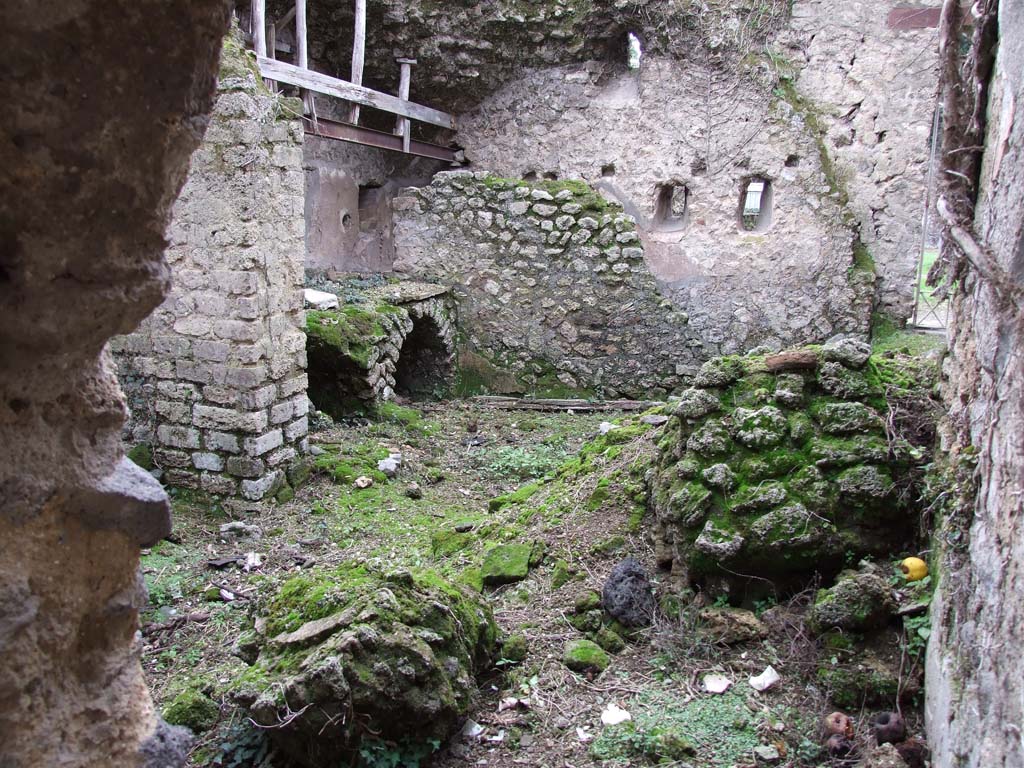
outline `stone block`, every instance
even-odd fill
[[[203,399],[208,403],[227,406],[234,408],[238,404],[239,398],[239,390],[229,387],[211,385],[203,388]]]
[[[289,446],[285,446],[269,454],[266,458],[266,462],[269,467],[275,467],[291,461],[296,458],[298,454],[295,448]]]
[[[204,436],[204,444],[207,450],[231,453],[239,453],[241,450],[240,440],[238,436],[229,433],[216,431],[207,431]]]
[[[290,400],[273,406],[270,411],[270,424],[280,424],[285,422],[292,418],[293,414],[293,404]]]
[[[243,480],[240,485],[240,493],[244,498],[255,501],[260,500],[277,489],[283,481],[283,472],[276,470],[254,480]]]
[[[265,470],[265,463],[262,459],[243,456],[232,456],[227,459],[225,466],[226,472],[237,477],[250,478],[260,477]]]
[[[280,429],[276,429],[256,437],[246,438],[243,442],[243,451],[250,456],[260,456],[276,448],[280,447],[283,443],[283,434]]]
[[[292,399],[293,411],[293,416],[297,418],[307,415],[309,408],[309,399],[304,393]]]
[[[260,339],[264,332],[263,324],[253,321],[223,319],[213,322],[213,331],[219,338],[240,341],[254,342]]]
[[[192,465],[197,469],[218,472],[223,470],[224,466],[224,459],[216,453],[204,452],[192,453]]]
[[[172,469],[165,472],[163,479],[165,485],[179,488],[196,489],[200,488],[200,479],[197,473],[183,469]]]
[[[200,433],[198,429],[182,426],[160,425],[157,430],[157,437],[160,443],[170,447],[188,449],[198,449],[200,446]]]
[[[153,453],[153,458],[155,465],[163,469],[172,468],[191,468],[191,462],[190,454],[184,451],[162,448],[156,448]]]
[[[175,363],[176,377],[181,380],[203,384],[224,384],[227,369],[224,365],[213,363],[200,363],[180,360]]]
[[[223,342],[209,341],[196,341],[193,345],[193,354],[196,359],[214,362],[226,362],[228,358],[231,346]]]
[[[261,432],[267,427],[267,412],[262,410],[249,412],[204,405],[196,405],[193,414],[193,423],[196,427],[228,430],[255,433]]]
[[[238,481],[230,477],[224,475],[205,472],[200,475],[200,485],[201,489],[209,493],[220,495],[234,495],[238,489]]]
[[[284,430],[284,436],[287,441],[291,442],[308,434],[309,429],[308,424],[308,417],[303,417],[286,426]]]
[[[243,389],[252,389],[258,386],[267,380],[268,376],[268,372],[265,365],[238,366],[231,366],[227,368],[224,380],[227,384]],[[261,350],[260,357],[264,356]]]
[[[191,405],[187,402],[171,400],[157,400],[154,406],[154,411],[162,417],[162,421],[180,424],[188,424],[191,420]]]
[[[269,384],[253,391],[245,393],[240,397],[240,405],[247,410],[257,410],[265,408],[271,405],[277,397],[277,386],[273,384]]]
[[[175,400],[191,400],[198,398],[198,390],[194,385],[190,384],[168,381],[162,381],[157,383],[156,388],[158,394],[165,398]]]

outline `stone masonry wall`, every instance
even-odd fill
[[[460,136],[474,165],[505,176],[544,175],[585,179],[636,217],[647,265],[677,309],[688,316],[690,334],[699,343],[697,361],[766,344],[777,347],[819,341],[841,332],[867,332],[875,279],[869,265],[857,262],[854,245],[856,233],[805,120],[791,105],[746,80],[726,76],[707,62],[648,57],[637,71],[620,71],[610,77],[600,63],[530,72],[489,99],[475,112],[460,118]],[[738,214],[745,183],[755,176],[771,181],[771,216],[766,226],[751,232],[740,227]],[[666,187],[674,187],[673,222],[660,219],[657,204]],[[723,117],[703,120],[709,110]]]
[[[668,306],[646,264],[633,219],[582,183],[525,183],[463,170],[438,174],[428,188],[408,189],[395,202],[396,272],[450,285],[458,303],[463,351],[479,355],[517,378],[526,387],[593,389],[608,395],[637,394],[674,387],[679,381],[677,365],[700,358],[699,342],[688,327],[686,315]]]
[[[307,415],[303,297],[304,184],[301,125],[295,118],[298,102],[272,96],[258,79],[252,58],[231,41],[226,44],[216,105],[206,139],[193,156],[189,177],[172,212],[167,257],[172,273],[172,292],[134,333],[111,342],[133,414],[125,433],[131,443],[151,443],[154,461],[165,484],[259,500],[285,482],[285,469],[306,449]]]

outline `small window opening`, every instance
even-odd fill
[[[640,68],[642,56],[642,46],[639,38],[634,32],[629,32],[627,36],[627,65],[630,70],[637,70]]]
[[[535,171],[529,171],[522,176],[523,181],[534,181],[538,180],[538,173]]]
[[[772,221],[772,186],[770,181],[762,177],[753,177],[745,182],[741,190],[739,206],[739,230],[754,233],[763,233],[770,228]]]
[[[543,174],[544,179],[549,180],[558,180],[558,173],[553,171],[548,171]]]
[[[343,230],[347,230],[351,227],[352,223],[352,217],[349,211],[345,210],[342,210],[340,216],[340,222]]]
[[[604,177],[609,177],[614,176],[616,172],[616,166],[612,163],[608,163],[610,164],[603,165],[601,169],[601,175]]]
[[[665,232],[679,231],[687,227],[689,216],[689,188],[685,185],[673,183],[659,185],[655,205],[655,210],[653,222],[654,230]]]
[[[795,167],[799,166],[801,159],[799,155],[791,154],[787,156],[784,162],[786,167]]]

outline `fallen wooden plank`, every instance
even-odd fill
[[[455,130],[455,120],[454,116],[426,106],[407,101],[310,70],[301,68],[260,55],[257,59],[263,77],[375,108],[423,122],[449,129]]]
[[[661,401],[613,400],[601,401],[592,401],[577,399],[522,398],[501,396],[476,396],[469,399],[472,403],[486,407],[514,410],[559,411],[599,412],[604,411],[641,411],[665,404]]]

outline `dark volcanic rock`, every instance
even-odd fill
[[[609,575],[603,588],[602,603],[606,612],[627,627],[649,626],[653,620],[655,604],[649,577],[641,565],[634,558],[627,558],[615,566]]]

